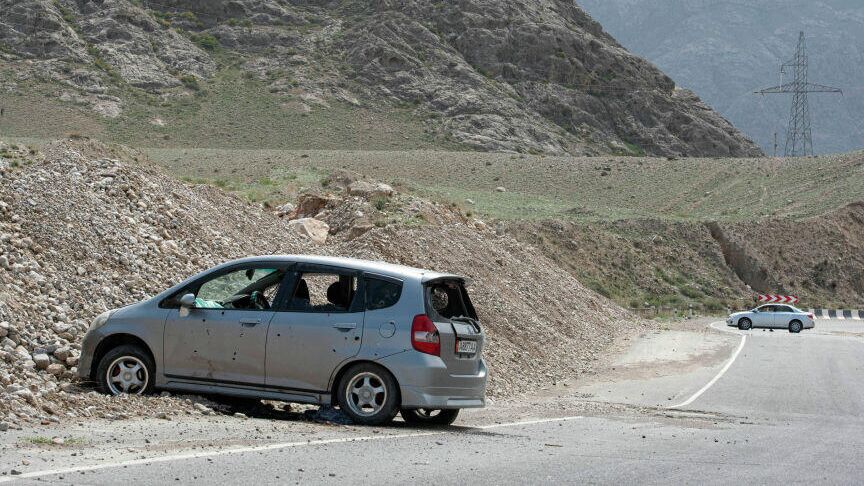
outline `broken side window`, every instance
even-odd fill
[[[366,310],[375,310],[384,309],[393,306],[399,301],[402,291],[402,285],[398,283],[371,277],[365,279],[366,291]]]
[[[300,274],[289,302],[289,310],[303,312],[346,312],[350,310],[357,290],[357,281],[353,276],[330,273],[323,273],[305,272]]]

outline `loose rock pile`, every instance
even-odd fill
[[[354,179],[328,186],[335,194],[303,195],[294,207],[270,212],[210,186],[183,184],[146,163],[133,162],[135,155],[88,141],[70,141],[49,145],[42,160],[18,168],[0,167],[0,422],[14,425],[23,422],[58,420],[62,417],[108,416],[118,418],[142,414],[194,413],[193,403],[172,397],[114,398],[80,390],[74,381],[81,340],[92,318],[105,310],[141,300],[190,275],[229,259],[257,254],[318,253],[378,259],[466,274],[477,282],[471,291],[490,338],[488,349],[492,395],[522,393],[585,370],[594,356],[627,324],[631,316],[589,291],[538,252],[465,217],[453,208],[398,193],[386,185]],[[323,241],[313,242],[310,236],[294,229],[304,217],[327,227]]]

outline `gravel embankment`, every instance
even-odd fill
[[[206,185],[189,185],[172,178],[148,163],[133,161],[128,153],[87,141],[54,143],[42,154],[17,154],[26,164],[16,168],[7,162],[0,164],[0,421],[7,425],[92,416],[123,418],[127,416],[202,412],[191,401],[168,397],[114,399],[78,389],[73,383],[81,339],[93,317],[102,311],[141,300],[196,272],[226,260],[249,255],[279,253],[320,253],[379,259],[466,274],[476,282],[472,294],[489,335],[488,357],[491,370],[490,394],[516,396],[586,369],[616,334],[631,326],[632,316],[593,293],[538,252],[505,235],[503,227],[494,230],[447,207],[410,196],[388,195],[386,205],[366,194],[350,195],[334,181],[334,194],[317,201],[316,216],[331,226],[326,244],[315,245],[289,223],[303,211],[273,212]],[[300,200],[300,209],[316,206]]]

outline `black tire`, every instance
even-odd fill
[[[354,423],[362,425],[379,425],[391,422],[398,412],[400,401],[399,388],[395,379],[387,370],[380,366],[369,363],[361,363],[352,366],[343,374],[336,389],[336,400],[342,412],[350,418]],[[361,395],[367,386],[376,389],[383,389],[383,392],[373,392],[373,396],[365,398],[372,400],[371,404],[364,406],[361,402]]]
[[[155,365],[149,353],[137,345],[121,345],[110,350],[103,356],[98,364],[96,378],[100,391],[110,395],[117,395],[126,393],[142,395],[153,393],[155,381]],[[139,364],[142,368],[132,374],[134,379],[141,382],[141,385],[137,385],[124,391],[122,385],[118,383],[109,383],[108,374],[110,367],[120,372],[119,367],[132,365],[133,369],[135,364]]]
[[[430,409],[401,409],[400,413],[405,422],[412,425],[425,426],[449,426],[455,421],[459,414],[460,409],[442,409],[438,410]]]
[[[803,327],[802,322],[798,320],[794,320],[790,322],[789,327],[789,332],[792,333],[800,333]]]
[[[748,318],[744,318],[740,319],[738,323],[738,328],[741,330],[748,330],[752,328],[752,321]]]

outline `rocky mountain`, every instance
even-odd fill
[[[388,128],[381,140],[402,138],[413,144],[483,150],[562,154],[650,154],[670,156],[758,156],[759,149],[691,92],[680,88],[660,70],[625,50],[578,6],[567,0],[518,1],[466,0],[445,3],[416,0],[214,0],[0,0],[0,62],[5,103],[12,107],[6,121],[17,136],[38,135],[43,126],[33,123],[34,104],[62,103],[49,111],[55,118],[74,108],[64,126],[74,124],[79,131],[144,144],[242,145],[338,147],[364,145],[382,149],[380,139],[358,139],[358,132]],[[319,135],[308,133],[318,122]]]
[[[782,95],[759,96],[752,94],[755,90],[779,84],[779,64],[792,59],[800,31],[805,31],[810,59],[810,81],[844,89],[844,96],[811,94],[814,147],[817,153],[846,152],[864,147],[864,48],[864,3],[857,0],[754,0],[745,2],[736,0],[580,0],[580,4],[627,48],[653,62],[680,84],[698,93],[706,102],[761,145],[765,152],[773,153],[775,131],[779,136],[780,151],[782,155],[791,97]]]

